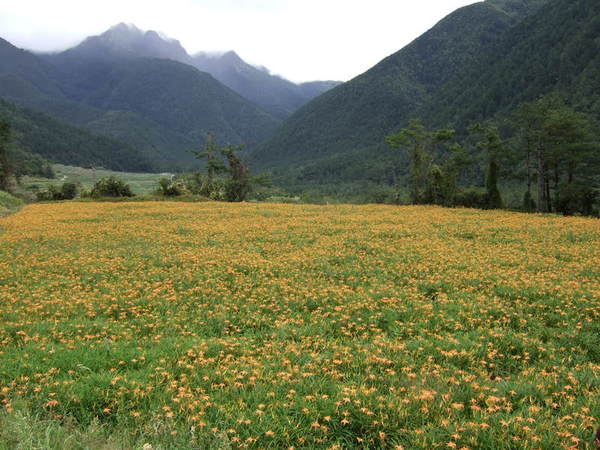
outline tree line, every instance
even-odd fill
[[[592,215],[597,213],[594,208],[599,195],[600,148],[596,121],[567,105],[559,94],[551,93],[535,101],[521,104],[505,124],[490,122],[472,124],[468,129],[468,135],[459,144],[455,130],[449,129],[428,130],[419,119],[413,119],[406,128],[386,138],[387,144],[404,152],[409,159],[408,187],[412,204],[435,204],[447,206],[463,206],[493,209],[503,208],[504,204],[498,184],[501,176],[508,180],[524,180],[527,188],[522,201],[522,210],[544,213],[556,212],[568,215],[575,214]],[[469,178],[468,173],[474,164],[485,171],[485,189],[460,188],[460,180]],[[508,134],[511,138],[502,138],[503,134]]]

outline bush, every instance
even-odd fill
[[[187,189],[185,183],[180,180],[174,180],[166,178],[163,178],[159,180],[157,189],[156,193],[163,196],[170,197],[179,196],[183,195],[187,193]]]
[[[9,211],[13,211],[18,209],[23,206],[24,206],[25,202],[19,198],[15,197],[12,195],[4,191],[0,191],[0,215]]]
[[[51,201],[70,200],[74,199],[77,195],[78,191],[78,186],[74,183],[64,183],[60,188],[54,185],[50,185],[46,191],[41,191],[36,193],[37,201]]]
[[[477,188],[467,188],[459,191],[454,197],[454,202],[455,206],[460,206],[469,208],[486,209],[488,208],[489,201],[487,192],[483,189]]]
[[[559,192],[559,198],[556,206],[556,210],[561,213],[568,216],[577,214],[581,215],[590,216],[597,215],[597,211],[595,211],[594,207],[599,195],[599,191],[587,185],[569,184],[560,187]]]
[[[98,179],[89,194],[92,198],[109,197],[133,197],[134,195],[131,190],[129,185],[123,181],[113,176]]]
[[[78,186],[74,183],[64,183],[62,186],[61,191],[62,199],[65,200],[70,200],[74,199],[77,195],[78,191]]]

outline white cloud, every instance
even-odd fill
[[[4,0],[0,5],[0,36],[21,47],[41,51],[59,50],[74,45],[88,35],[98,34],[118,22],[133,23],[143,29],[155,29],[180,40],[189,52],[224,50],[233,49],[250,62],[267,66],[271,71],[296,81],[323,79],[347,80],[363,72],[385,57],[407,44],[453,10],[474,1],[470,0],[369,0],[160,0],[86,0]]]

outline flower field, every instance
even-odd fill
[[[592,449],[600,418],[600,220],[423,207],[154,203],[73,203],[32,205],[0,221],[0,448],[184,448],[533,449]]]

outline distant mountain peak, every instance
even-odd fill
[[[135,24],[121,22],[121,23],[114,25],[107,30],[107,32],[113,31],[118,32],[133,32],[142,33],[142,30],[138,28]]]
[[[169,38],[164,34],[153,30],[144,31],[133,24],[119,23],[98,36],[88,37],[84,42],[74,49],[75,52],[97,57],[101,56],[106,57],[151,57],[175,60],[181,62],[189,62],[190,57],[179,41]]]

